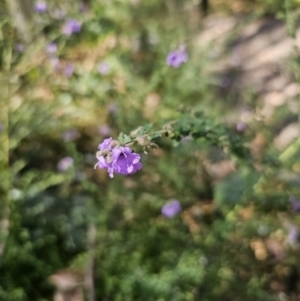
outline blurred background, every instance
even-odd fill
[[[300,152],[299,101],[300,83],[299,28],[300,0],[110,0],[62,1],[0,0],[0,9],[0,300],[7,301],[228,301],[300,300],[300,245],[298,240],[300,223]],[[225,124],[236,137],[245,139],[254,161],[238,160],[217,146],[188,137],[176,142],[161,138],[158,148],[146,155],[138,148],[144,168],[134,175],[109,177],[106,170],[94,169],[98,145],[107,137],[118,137],[120,132],[128,133],[140,126],[152,122],[157,130],[166,122],[177,119],[187,112],[201,112],[219,124]],[[169,59],[183,50],[186,56],[177,65]]]

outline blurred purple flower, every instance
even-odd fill
[[[61,66],[59,58],[55,57],[53,57],[49,59],[49,62],[53,70],[57,72],[59,71]]]
[[[182,63],[187,62],[188,58],[188,56],[186,50],[184,46],[180,46],[179,48],[170,52],[167,56],[166,61],[167,65],[171,66],[175,68],[178,68]]]
[[[295,225],[289,224],[287,226],[286,224],[287,231],[288,229],[288,234],[287,238],[288,242],[292,245],[295,245],[296,241],[297,242],[299,234],[298,228]]]
[[[241,132],[245,131],[245,130],[247,126],[247,124],[243,122],[241,122],[241,121],[237,123],[236,126],[237,131]]]
[[[71,63],[66,63],[64,67],[63,74],[67,77],[71,77],[73,75],[74,71],[74,69],[75,69],[73,64]]]
[[[98,64],[97,69],[100,74],[104,75],[108,73],[109,69],[109,65],[105,62],[102,62]]]
[[[74,33],[79,33],[81,30],[81,23],[75,19],[68,19],[63,26],[62,32],[66,35],[69,36],[73,34]]]
[[[79,136],[79,132],[74,128],[67,130],[63,132],[61,136],[64,141],[66,142],[70,142],[74,140]]]
[[[109,126],[105,125],[102,125],[98,127],[98,131],[101,135],[106,136],[110,135],[111,131],[111,128]]]
[[[300,200],[297,198],[293,196],[289,198],[290,203],[291,201],[293,211],[298,212],[300,212]]]
[[[47,54],[51,55],[57,52],[57,45],[53,42],[51,42],[47,44],[46,49]]]
[[[35,2],[34,6],[34,10],[38,13],[42,13],[46,12],[47,8],[47,3],[43,1],[39,1]]]
[[[163,206],[161,212],[164,216],[168,218],[172,218],[176,215],[181,211],[181,205],[179,201],[175,199],[168,203]]]
[[[120,146],[116,144],[118,143],[111,138],[106,138],[99,146],[100,151],[97,152],[96,157],[98,159],[98,163],[95,165],[95,169],[97,166],[102,169],[106,168],[108,171],[110,177],[113,178],[114,176],[114,172],[118,174],[122,174],[126,175],[135,173],[142,168],[142,164],[140,162],[140,154],[134,153],[130,147]]]
[[[4,124],[2,123],[0,123],[0,134],[4,129]]]
[[[115,114],[118,113],[119,109],[117,105],[115,103],[111,103],[110,105],[109,103],[108,109],[111,114]]]
[[[65,157],[59,161],[57,165],[57,169],[61,172],[63,172],[67,170],[73,165],[74,161],[71,157],[67,156],[68,157]]]
[[[15,50],[20,53],[22,53],[23,52],[25,48],[24,44],[20,43],[17,43],[15,46]]]

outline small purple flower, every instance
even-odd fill
[[[74,128],[67,130],[66,131],[62,133],[62,139],[66,142],[70,142],[74,140],[79,136],[79,132]]]
[[[111,114],[115,114],[118,113],[119,109],[117,105],[115,103],[111,103],[108,107],[108,109]]]
[[[108,73],[109,71],[109,66],[106,62],[102,62],[98,64],[97,69],[100,74],[104,75]]]
[[[81,30],[81,23],[75,19],[68,19],[63,26],[63,28],[62,30],[65,35],[69,36],[73,34],[74,33],[79,33]]]
[[[46,49],[47,54],[51,55],[56,53],[57,51],[57,45],[53,42],[51,42],[47,44]]]
[[[74,71],[74,69],[75,69],[73,64],[71,63],[66,63],[64,67],[63,74],[67,77],[71,77],[73,75]]]
[[[67,156],[68,157],[65,157],[59,161],[57,165],[57,169],[61,172],[63,172],[67,170],[73,165],[74,161],[71,157]]]
[[[140,162],[140,155],[133,152],[131,148],[126,146],[120,146],[118,142],[113,140],[112,138],[106,138],[99,146],[100,151],[95,155],[99,162],[95,165],[95,169],[97,166],[102,169],[106,168],[108,171],[110,177],[113,178],[114,177],[114,173],[127,175],[128,174],[132,174],[136,172],[142,168],[142,164]]]
[[[285,226],[288,232],[287,241],[288,239],[288,241],[292,246],[295,245],[298,239],[299,235],[298,227],[292,224],[288,224]]]
[[[24,44],[20,43],[19,43],[15,45],[15,50],[20,53],[24,52],[25,49]]]
[[[34,5],[34,10],[38,13],[42,13],[46,12],[47,8],[47,3],[43,1],[37,1]]]
[[[110,135],[111,131],[111,128],[109,126],[105,125],[102,125],[98,127],[98,131],[101,135],[106,136]]]
[[[59,58],[55,57],[53,57],[49,59],[50,64],[52,68],[55,72],[58,72],[60,70],[61,66],[61,64]]]
[[[237,123],[236,126],[237,131],[241,132],[245,131],[246,127],[247,129],[247,124],[241,121]]]
[[[188,58],[188,56],[186,50],[184,46],[180,46],[179,48],[175,50],[170,52],[167,56],[166,61],[167,65],[171,66],[175,68],[178,68],[182,63],[187,62]]]
[[[172,201],[168,203],[163,206],[161,212],[164,216],[168,218],[172,218],[176,215],[181,211],[181,205],[179,201],[175,199],[172,200]]]
[[[0,134],[4,129],[4,124],[2,123],[0,123]]]

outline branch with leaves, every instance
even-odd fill
[[[113,177],[113,173],[125,174],[131,174],[136,172],[142,168],[140,161],[140,155],[132,151],[131,147],[136,144],[141,146],[146,154],[152,149],[158,148],[159,144],[159,140],[163,137],[169,137],[173,140],[179,142],[183,138],[189,136],[195,140],[202,140],[211,145],[219,147],[240,159],[251,160],[251,155],[249,149],[245,146],[245,142],[243,138],[235,132],[224,125],[220,124],[214,124],[211,119],[207,118],[200,114],[193,115],[184,115],[177,120],[168,122],[158,131],[153,130],[153,124],[149,124],[139,127],[128,135],[121,132],[117,140],[110,138],[104,140],[99,146],[99,150],[96,154],[98,162],[94,167],[107,168],[110,177]]]

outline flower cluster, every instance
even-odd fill
[[[114,177],[114,173],[127,175],[128,174],[132,174],[136,172],[142,168],[142,164],[140,162],[140,155],[133,152],[131,148],[127,146],[121,146],[119,142],[112,139],[113,138],[108,138],[103,141],[99,146],[99,150],[96,155],[98,162],[95,166],[95,169],[97,166],[102,169],[107,169],[110,177],[112,178]]]
[[[188,58],[187,52],[186,51],[185,46],[180,46],[179,48],[169,53],[166,59],[166,63],[174,68],[178,68],[182,63],[187,62]]]

